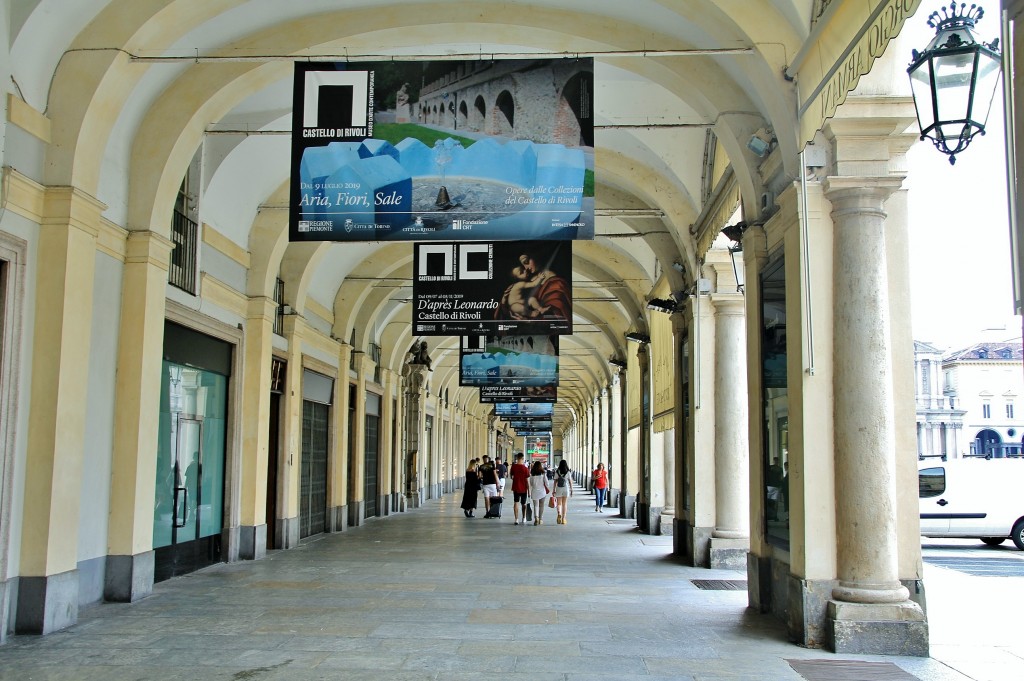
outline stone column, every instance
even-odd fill
[[[673,553],[678,556],[686,556],[685,539],[685,525],[687,518],[688,473],[685,452],[685,444],[689,438],[689,420],[687,411],[689,400],[689,381],[688,358],[683,355],[684,344],[688,336],[689,331],[686,318],[681,312],[674,312],[671,316],[673,335],[673,365],[676,402],[674,406],[673,461],[672,474],[668,484],[672,486],[672,501],[673,513],[671,533],[673,537]]]
[[[298,545],[300,532],[300,492],[302,413],[302,376],[303,372],[302,355],[305,326],[304,320],[296,314],[289,314],[284,317],[284,335],[288,343],[286,359],[285,386],[283,391],[281,432],[282,446],[280,465],[278,472],[280,491],[275,531],[275,546],[282,549],[293,548]]]
[[[404,422],[405,441],[404,450],[405,490],[407,508],[418,508],[421,504],[421,485],[420,474],[423,464],[421,460],[426,449],[425,436],[425,429],[428,368],[424,365],[406,365],[404,380],[405,403]],[[441,423],[437,423],[435,427],[439,428]]]
[[[710,564],[712,568],[744,569],[746,565],[746,554],[749,548],[749,456],[747,434],[748,423],[744,299],[740,293],[714,293],[712,297],[716,325],[715,340],[715,456],[715,526],[712,533]]]
[[[153,529],[152,517],[155,491],[156,459],[153,453],[157,448],[166,291],[171,241],[155,232],[133,232],[128,235],[122,290],[115,403],[113,457],[111,472],[110,511],[108,515],[108,550],[104,587],[104,599],[115,602],[133,602],[151,593],[154,576]]]
[[[375,363],[364,352],[353,351],[353,360],[356,376],[354,412],[351,437],[349,495],[349,525],[355,527],[365,523],[365,493],[366,459],[365,443],[366,433],[366,385],[368,378],[373,376]]]
[[[637,349],[637,355],[639,367],[638,378],[640,382],[640,416],[639,439],[639,486],[637,496],[637,515],[638,525],[641,531],[650,534],[657,534],[655,510],[652,504],[652,467],[650,401],[650,373],[649,348],[647,343],[640,343]],[[656,513],[660,519],[660,507]]]
[[[68,627],[77,621],[79,593],[77,559],[80,502],[89,366],[97,227],[104,205],[72,187],[46,188],[42,223],[39,229],[33,342],[21,544],[16,633],[45,634]]]
[[[328,472],[330,483],[328,487],[328,526],[331,532],[342,532],[348,527],[348,496],[350,456],[350,439],[349,424],[350,392],[349,375],[352,352],[352,346],[341,342],[338,346],[338,377],[334,385],[334,395],[332,411],[334,437],[332,450],[329,455]]]
[[[242,365],[243,373],[241,403],[242,443],[240,474],[240,519],[239,558],[251,560],[265,557],[267,543],[266,500],[269,441],[269,428],[273,326],[278,304],[272,298],[260,296],[248,299]]]
[[[927,651],[927,628],[920,606],[908,600],[909,593],[899,580],[897,551],[893,374],[890,358],[890,322],[885,237],[885,200],[902,185],[900,178],[852,177],[830,177],[825,184],[826,195],[831,203],[834,228],[833,284],[834,288],[834,396],[837,557],[838,584],[833,590],[828,612],[836,651],[847,650],[846,641],[855,641],[858,648],[875,650],[897,630],[905,646],[913,646],[923,632],[923,647]]]
[[[661,512],[660,527],[660,533],[664,535],[673,535],[676,510],[675,504],[676,468],[676,431],[673,427],[665,430],[663,434],[663,456],[664,507]]]
[[[627,373],[626,368],[622,367],[617,370],[612,396],[612,416],[614,431],[616,458],[616,473],[617,481],[613,479],[613,484],[617,483],[617,487],[613,487],[613,492],[616,496],[621,517],[626,518],[630,517],[630,508],[633,500],[629,499],[627,469],[628,462],[627,451],[627,431],[625,426],[626,410],[626,389]]]
[[[392,478],[392,466],[394,455],[392,444],[394,440],[394,415],[393,392],[397,375],[393,371],[386,369],[381,369],[384,392],[381,398],[380,435],[378,444],[379,448],[379,458],[381,465],[380,486],[378,494],[378,507],[381,515],[388,515],[394,510],[393,503],[395,489],[391,486]]]
[[[605,506],[610,506],[614,503],[611,497],[611,486],[613,478],[611,440],[611,423],[610,400],[609,393],[610,387],[605,387],[601,392],[600,398],[601,416],[600,422],[601,432],[601,440],[600,459],[605,465],[609,486],[606,490],[606,501]]]

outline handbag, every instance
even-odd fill
[[[533,520],[533,513],[532,504],[527,504],[525,511],[525,519],[528,523]]]
[[[555,508],[555,500],[554,496],[549,496],[548,507],[551,508]]]

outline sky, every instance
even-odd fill
[[[1021,318],[1014,316],[1012,282],[1006,161],[1001,97],[997,97],[984,136],[977,136],[953,165],[928,141],[916,143],[908,154],[908,177],[904,186],[908,188],[912,322],[915,340],[930,342],[941,349],[960,349],[982,340],[997,341],[1021,336]],[[996,11],[978,23],[977,34],[986,42],[998,35],[999,27]],[[912,24],[923,24],[937,2],[924,2],[906,28],[919,31]],[[934,33],[924,24],[922,49]]]

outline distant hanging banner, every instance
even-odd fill
[[[557,389],[554,385],[534,386],[498,385],[494,386],[480,386],[479,401],[486,404],[491,404],[499,402],[544,403],[555,403],[557,398]]]
[[[294,71],[289,236],[291,241],[590,239],[594,238],[593,155],[593,59],[556,59],[453,61],[403,61],[334,63],[296,62]]]
[[[462,335],[567,335],[572,333],[571,242],[522,241],[483,243],[438,243],[416,244],[414,250],[413,293],[413,333],[418,336]]]
[[[496,403],[494,411],[496,416],[500,418],[519,418],[542,417],[551,417],[553,414],[553,404],[499,403]]]
[[[461,338],[460,351],[460,386],[486,386],[499,385],[540,387],[557,385],[559,363],[558,336],[528,334],[499,336],[465,336]]]
[[[550,432],[553,428],[553,423],[551,418],[546,418],[542,419],[518,419],[509,421],[508,425],[518,433],[541,432]]]

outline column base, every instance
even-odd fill
[[[385,517],[391,514],[392,510],[391,511],[390,499],[389,495],[380,495],[377,499],[378,516]]]
[[[392,513],[400,513],[404,510],[402,502],[402,496],[398,493],[393,493],[389,495],[389,500],[390,506]]]
[[[405,498],[406,504],[407,509],[413,509],[420,508],[422,504],[421,493],[418,490],[414,492],[407,493]]]
[[[712,536],[710,540],[709,553],[709,566],[714,569],[746,570],[747,554],[749,550],[749,538],[725,538]]]
[[[663,507],[649,507],[646,508],[647,533],[651,535],[662,535],[661,520]]]
[[[276,546],[281,549],[290,549],[296,547],[299,542],[299,518],[295,517],[293,518],[277,518],[275,532],[276,540]]]
[[[619,490],[615,488],[609,488],[606,494],[607,496],[607,503],[609,507],[613,507],[618,508],[619,504]]]
[[[929,656],[928,624],[923,612],[918,604],[911,601],[879,604],[853,603],[831,600],[828,604],[828,628],[829,646],[836,653],[851,654],[892,655],[924,657]]]
[[[14,579],[4,579],[0,581],[0,645],[6,642],[7,638],[8,626],[14,591],[13,587]]]
[[[19,634],[46,634],[64,629],[76,623],[78,615],[78,570],[71,570],[66,572],[45,577],[23,577],[19,578],[17,610],[15,621],[15,631]]]
[[[360,500],[358,501],[350,501],[347,506],[348,510],[348,525],[351,527],[357,527],[363,525],[366,519],[365,514],[365,501]]]
[[[632,519],[636,518],[636,496],[630,494],[625,490],[620,493],[619,500],[619,506],[621,518]]]
[[[330,508],[327,513],[328,521],[328,531],[335,533],[344,532],[348,527],[348,516],[347,505],[342,505]]]
[[[710,559],[711,540],[713,527],[692,527],[687,520],[683,519],[681,532],[682,536],[681,542],[683,547],[682,556],[687,564],[696,567],[707,568],[711,566]]]
[[[106,601],[115,602],[134,602],[151,594],[154,582],[155,551],[148,551],[135,555],[110,555],[106,557],[106,566],[103,595]]]
[[[673,536],[674,532],[674,512],[670,511],[665,511],[663,510],[660,515],[659,524],[660,534],[666,536]]]
[[[267,536],[267,526],[265,524],[256,526],[241,526],[239,534],[239,560],[256,560],[261,559],[266,556]]]

